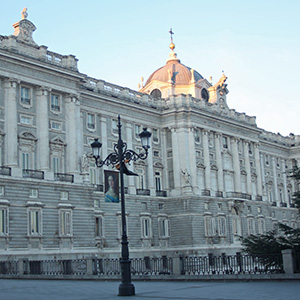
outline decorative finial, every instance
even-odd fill
[[[28,15],[27,10],[27,8],[24,8],[21,13],[22,19],[27,19]]]
[[[171,42],[169,46],[172,51],[175,49],[175,44],[173,42],[173,36],[174,34],[171,27],[169,31],[171,38]]]

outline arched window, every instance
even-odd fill
[[[155,98],[161,98],[162,95],[160,90],[159,89],[155,89],[149,94]]]

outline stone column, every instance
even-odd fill
[[[288,203],[288,199],[287,184],[287,178],[285,164],[285,160],[283,159],[281,159],[281,165],[283,177],[283,182],[284,188],[283,186],[284,192],[283,190],[284,194],[284,202],[287,203]]]
[[[132,124],[127,122],[125,125],[126,135],[126,141],[128,149],[133,149],[133,139]],[[135,194],[135,177],[133,176],[125,176],[128,180],[127,179],[128,185],[128,190],[129,194]],[[130,169],[133,171],[134,171],[134,165],[131,161]],[[151,147],[150,150],[151,152]]]
[[[257,178],[257,194],[260,196],[264,195],[263,194],[263,189],[262,174],[264,174],[264,165],[262,157],[259,153],[259,145],[260,144],[256,143],[254,145],[255,164]]]
[[[37,126],[37,139],[38,137],[37,146],[37,169],[44,171],[49,171],[49,159],[50,155],[49,150],[49,130],[48,107],[48,102],[49,90],[44,87],[40,87],[36,92],[36,110],[37,120],[36,118]]]
[[[197,189],[197,179],[196,154],[195,146],[194,133],[194,128],[189,128],[188,136],[189,148],[189,153],[190,169],[191,181],[192,187],[194,191]]]
[[[224,190],[223,170],[222,157],[220,141],[221,135],[222,134],[216,133],[215,136],[216,158],[216,160],[218,171],[218,191],[219,191],[223,192]]]
[[[8,79],[4,81],[4,114],[5,126],[4,124],[5,132],[5,158],[4,165],[11,167],[17,167],[18,157],[18,151],[17,128],[17,81],[13,79]]]
[[[203,154],[204,158],[205,174],[205,188],[206,190],[210,190],[211,188],[211,172],[210,165],[209,150],[209,146],[208,139],[209,131],[205,130],[203,130]]]
[[[178,134],[175,128],[173,128],[171,129],[172,139],[172,146],[173,166],[174,184],[174,188],[179,191],[181,187],[181,179],[180,160],[179,151]]]
[[[238,152],[237,139],[233,137],[231,140],[231,144],[233,160],[234,178],[234,182],[235,192],[241,193],[241,188],[240,171],[240,167],[239,156]]]
[[[272,161],[273,175],[273,185],[275,201],[278,203],[278,207],[280,204],[280,200],[278,196],[278,190],[277,177],[276,166],[276,162],[275,157],[272,157]]]
[[[66,160],[67,172],[73,173],[78,173],[78,161],[79,159],[77,151],[77,138],[76,130],[77,132],[76,109],[76,103],[78,99],[75,95],[68,95],[65,99],[66,122],[66,141],[67,145],[66,152]]]
[[[165,127],[162,131],[161,129],[161,155],[164,166],[163,171],[162,169],[163,175],[162,182],[163,190],[165,190],[169,188],[168,172],[167,161],[167,153],[166,136],[166,129]]]
[[[250,161],[249,156],[249,141],[244,141],[244,151],[245,167],[247,175],[246,180],[246,185],[247,193],[251,195],[252,193],[251,175]]]
[[[261,154],[259,155],[260,159],[260,163],[259,161],[260,165],[261,175],[262,183],[262,187],[264,187],[264,189],[262,189],[262,195],[267,197],[267,189],[265,175],[264,163],[263,154]]]

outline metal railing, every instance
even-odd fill
[[[18,261],[0,261],[0,274],[11,275],[17,275],[18,273]]]
[[[281,254],[277,255],[268,255],[252,256],[248,255],[218,256],[189,257],[181,257],[181,275],[201,275],[224,274],[255,274],[278,273],[283,273],[282,255]]]
[[[0,175],[12,176],[11,175],[11,169],[10,167],[0,166]]]
[[[251,195],[249,194],[237,192],[228,192],[227,195],[227,197],[237,198],[242,199],[251,200]]]
[[[23,172],[23,177],[28,178],[40,179],[44,179],[44,172],[42,171],[28,169],[24,169],[22,170]]]
[[[141,195],[150,196],[150,190],[148,189],[136,189],[136,193],[137,195]]]
[[[72,184],[74,181],[74,175],[70,174],[62,173],[55,173],[54,175],[54,179],[57,181],[71,182]]]

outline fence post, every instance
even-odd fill
[[[293,250],[291,249],[286,249],[281,251],[282,255],[283,262],[283,266],[285,274],[294,274],[295,267],[293,255]]]
[[[91,257],[87,258],[86,259],[87,268],[86,275],[89,276],[93,275],[93,258]]]
[[[176,255],[172,257],[173,263],[173,274],[176,275],[181,275],[181,262],[180,257],[181,259],[180,255]]]
[[[24,275],[24,264],[23,260],[25,260],[21,258],[19,259],[18,260],[18,275]]]

